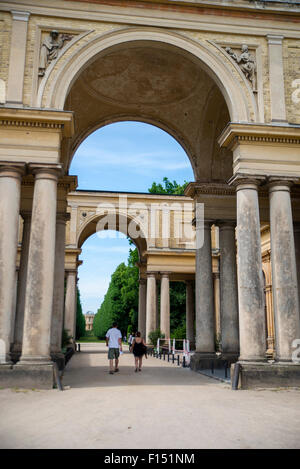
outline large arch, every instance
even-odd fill
[[[175,32],[170,33],[165,31],[149,28],[131,28],[116,31],[106,34],[97,36],[88,43],[79,48],[68,58],[60,69],[47,89],[47,80],[45,80],[39,92],[37,100],[37,105],[49,108],[64,109],[65,102],[70,89],[73,83],[84,68],[102,52],[114,46],[135,41],[146,41],[159,42],[175,47],[199,60],[206,73],[213,79],[221,91],[224,97],[229,110],[231,121],[240,122],[249,122],[251,113],[256,114],[255,108],[250,110],[245,90],[241,86],[239,82],[234,76],[231,69],[226,64],[223,58],[219,57],[217,53],[213,52],[206,44],[194,41]],[[49,81],[50,75],[47,76]]]

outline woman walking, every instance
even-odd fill
[[[135,372],[140,371],[141,372],[143,355],[146,354],[147,349],[143,338],[141,338],[141,333],[137,331],[135,338],[134,338],[131,346],[130,351],[133,352],[135,361]]]

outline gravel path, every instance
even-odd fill
[[[300,390],[262,391],[232,391],[229,385],[151,357],[145,360],[142,372],[134,373],[132,354],[126,353],[120,358],[120,373],[108,375],[108,364],[105,344],[89,345],[81,345],[82,352],[75,355],[69,363],[63,378],[64,386],[71,386],[63,392],[56,390],[45,391],[0,389],[0,448],[151,448],[155,449],[166,448],[300,448]]]

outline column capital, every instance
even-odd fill
[[[290,192],[290,188],[296,183],[299,181],[299,178],[292,177],[288,176],[270,176],[267,181],[269,192],[279,191],[283,191]]]
[[[24,222],[27,223],[25,222],[30,222],[31,220],[32,215],[32,211],[26,210],[22,211],[21,210],[20,214],[22,217]]]
[[[284,37],[283,35],[278,35],[268,34],[266,35],[268,42],[268,44],[275,45],[282,45],[282,44]]]
[[[264,181],[265,183],[266,177],[264,176],[258,175],[254,175],[238,173],[234,175],[233,175],[228,182],[228,184],[234,186],[236,189],[236,191],[243,189],[249,189],[258,190],[258,188]]]
[[[63,224],[70,220],[70,213],[62,213],[58,212],[56,218],[56,223],[61,223]]]
[[[166,271],[161,271],[160,273],[161,277],[167,278],[165,277],[169,278],[169,277],[171,273],[172,272]]]
[[[19,179],[25,174],[25,163],[12,162],[12,163],[4,161],[0,163],[0,177],[13,177]]]
[[[35,175],[35,179],[45,179],[58,180],[59,176],[61,176],[62,172],[62,165],[60,164],[37,164],[33,163],[28,165],[28,167],[29,171],[33,173]]]
[[[147,271],[146,273],[148,279],[148,277],[152,277],[156,278],[159,273],[160,272],[154,271]]]
[[[11,10],[12,19],[18,21],[23,21],[28,22],[30,16],[30,12],[23,11]]]
[[[216,224],[219,228],[221,230],[234,230],[236,227],[236,220],[219,220],[221,221],[217,221]]]

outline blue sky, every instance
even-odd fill
[[[192,168],[186,153],[173,137],[160,129],[151,125],[137,122],[122,122],[108,125],[96,131],[87,138],[78,149],[74,157],[70,170],[70,174],[78,176],[78,189],[86,189],[137,192],[147,192],[153,181],[162,182],[164,176],[181,184],[186,180],[190,181],[194,180]],[[88,311],[96,312],[102,302],[108,287],[111,275],[119,264],[127,261],[129,246],[128,239],[119,233],[112,238],[112,233],[102,233],[101,239],[95,234],[85,241],[82,247],[82,253],[80,257],[84,264],[79,267],[79,286],[84,314]]]

